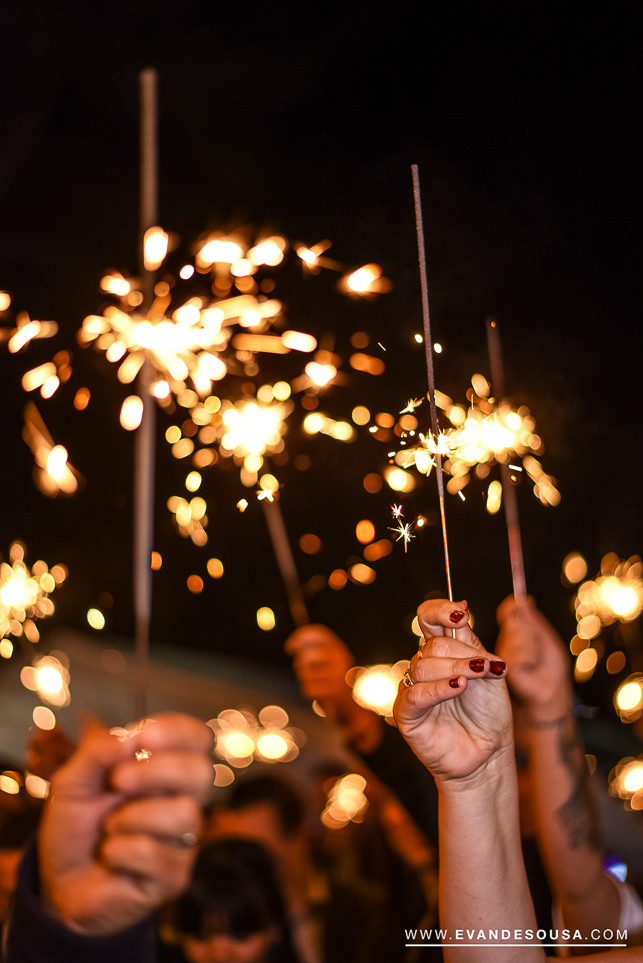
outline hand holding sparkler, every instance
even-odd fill
[[[511,664],[510,689],[517,702],[526,708],[532,721],[536,724],[570,716],[573,703],[569,658],[567,648],[558,634],[536,607],[532,598],[517,599],[510,595],[501,604],[497,612],[500,633],[496,648],[498,657]]]
[[[418,610],[418,618],[426,643],[412,659],[407,675],[401,683],[393,712],[398,728],[417,756],[433,774],[439,784],[448,782],[456,786],[489,765],[495,756],[513,752],[511,709],[506,686],[498,684],[506,673],[506,664],[484,649],[470,627],[466,602],[456,603],[446,600],[431,600],[422,604]],[[455,627],[455,638],[446,638],[444,629]]]
[[[360,752],[370,752],[378,745],[382,732],[382,719],[375,713],[359,705],[354,701],[352,690],[346,680],[347,674],[355,663],[352,653],[341,639],[325,625],[309,624],[298,628],[285,643],[285,651],[293,657],[293,669],[304,697],[318,703],[326,716],[340,726],[347,742]]]
[[[191,717],[167,713],[137,726],[121,737],[95,728],[64,767],[54,777],[53,790],[42,820],[38,843],[43,898],[51,913],[70,931],[93,936],[112,934],[134,925],[187,884],[201,827],[201,805],[206,799],[212,782],[211,733],[204,725]]]

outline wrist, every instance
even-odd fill
[[[464,776],[448,777],[436,777],[436,782],[439,792],[446,796],[455,797],[459,796],[466,797],[473,795],[481,800],[487,798],[494,799],[506,793],[510,797],[515,791],[516,770],[513,739],[506,744],[500,747],[482,764],[474,771]]]
[[[521,707],[521,714],[527,725],[532,724],[536,726],[540,724],[546,725],[553,721],[567,718],[573,716],[573,694],[569,686],[550,694],[546,698],[525,700]]]

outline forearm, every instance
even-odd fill
[[[471,933],[474,938],[461,940],[471,947],[444,945],[445,960],[454,963],[499,963],[499,942],[483,938],[492,930],[520,932],[518,938],[507,941],[514,944],[522,937],[523,946],[513,947],[508,945],[502,949],[502,963],[539,963],[546,958],[541,945],[524,945],[535,942],[536,920],[521,856],[515,768],[499,759],[497,765],[492,763],[482,779],[474,780],[465,788],[444,786],[440,787],[440,906],[441,924],[453,941],[457,930]],[[526,939],[525,931],[533,930],[533,940]]]
[[[583,748],[579,737],[575,720],[569,707],[560,706],[554,711],[536,712],[527,717],[531,777],[538,835],[543,859],[566,925],[584,932],[594,927],[613,928],[618,924],[620,908],[618,892],[603,869],[603,851],[597,814],[589,785]]]

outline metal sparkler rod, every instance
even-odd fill
[[[135,689],[136,713],[138,718],[143,718],[147,713],[149,637],[152,599],[152,581],[151,558],[153,535],[156,413],[154,400],[149,391],[153,373],[147,361],[140,371],[137,384],[139,395],[143,403],[143,416],[135,438],[134,463],[134,527],[133,582],[135,625],[136,680]],[[140,224],[141,246],[147,229],[158,223],[157,101],[157,72],[153,69],[145,69],[139,75],[140,87]],[[141,252],[141,266],[143,282],[143,309],[147,312],[153,300],[154,272],[145,269],[143,252]]]
[[[511,481],[508,464],[500,462],[500,467],[502,487],[509,546],[514,596],[517,600],[527,597],[523,550],[520,529],[516,489]],[[499,330],[496,320],[487,319],[486,323],[488,350],[490,363],[492,390],[498,401],[505,399],[505,381]]]
[[[430,408],[432,430],[437,447],[439,428],[435,396],[435,381],[433,363],[433,346],[431,334],[425,248],[418,165],[411,165],[412,175],[418,254],[421,287],[425,353],[428,379],[428,393]],[[444,549],[448,596],[451,601],[453,600],[446,522],[444,485],[441,453],[436,451],[436,471]]]
[[[278,502],[263,500],[263,506],[266,520],[277,562],[284,585],[292,618],[296,627],[303,626],[310,621],[297,572],[281,508]]]

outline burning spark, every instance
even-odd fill
[[[297,255],[303,263],[305,271],[314,274],[319,273],[322,267],[337,269],[338,265],[335,262],[321,256],[331,245],[331,241],[325,240],[309,247],[300,244],[295,246],[295,251]]]
[[[293,761],[299,753],[299,748],[303,741],[303,732],[288,726],[288,714],[280,706],[267,706],[258,713],[248,708],[224,710],[207,723],[215,734],[215,754],[233,768],[244,768],[252,764],[255,760],[266,763],[289,762]]]
[[[472,468],[481,478],[496,462],[509,463],[513,471],[526,471],[533,483],[535,495],[545,504],[556,505],[561,499],[553,478],[545,473],[534,454],[542,452],[542,441],[535,431],[535,422],[526,406],[515,410],[505,402],[496,407],[488,397],[489,385],[482,375],[474,375],[471,405],[468,412],[461,406],[455,405],[448,396],[436,391],[436,404],[443,409],[454,427],[439,434],[437,440],[431,435],[420,434],[418,445],[400,450],[395,457],[396,463],[404,468],[414,465],[422,474],[428,474],[435,463],[435,454],[440,453],[444,457],[443,468],[451,477],[447,485],[448,492],[460,494],[470,480]],[[493,513],[499,509],[498,494],[495,488],[488,496],[488,510]],[[513,458],[522,457],[522,465],[515,464]],[[410,412],[411,401],[402,414]]]
[[[418,407],[422,404],[424,400],[422,397],[418,399],[409,399],[406,407],[401,410],[400,414],[411,413]]]
[[[59,494],[73,494],[77,489],[81,475],[69,463],[67,450],[61,445],[56,445],[48,431],[45,424],[36,407],[32,402],[25,407],[24,418],[23,438],[31,450],[35,461],[35,480],[38,487],[42,492],[50,497],[54,497]]]
[[[20,312],[16,319],[16,326],[14,330],[0,329],[0,341],[7,340],[7,347],[11,353],[16,353],[25,347],[33,340],[53,337],[58,331],[57,322],[32,320],[26,312]],[[0,311],[6,310],[10,303],[10,299],[4,307],[0,307]],[[0,291],[0,302],[4,293]]]
[[[324,809],[320,817],[323,824],[330,829],[340,829],[344,827],[350,822],[361,822],[369,805],[365,791],[367,785],[365,777],[355,773],[349,773],[334,782],[328,793]]]
[[[412,523],[405,523],[403,520],[402,506],[395,504],[392,508],[392,512],[394,519],[398,521],[398,526],[388,529],[397,535],[396,541],[403,541],[405,553],[407,551],[407,547],[412,537]]]
[[[579,587],[575,600],[575,607],[578,624],[578,633],[581,637],[592,638],[598,635],[601,627],[617,621],[628,622],[638,618],[643,610],[643,563],[639,557],[635,556],[626,561],[622,561],[613,553],[608,553],[601,562],[601,574],[596,579],[583,582]]]
[[[21,682],[25,688],[37,692],[40,699],[58,708],[62,708],[70,704],[69,684],[70,678],[66,657],[62,653],[58,653],[60,660],[51,652],[49,655],[35,660],[33,665],[23,667],[20,674]]]
[[[230,372],[243,373],[254,364],[253,355],[260,350],[287,354],[290,350],[313,351],[317,340],[300,332],[287,331],[282,335],[269,334],[271,326],[282,317],[282,303],[264,296],[256,296],[244,281],[262,265],[275,266],[283,259],[287,241],[276,236],[260,240],[248,248],[237,238],[212,235],[202,243],[196,255],[196,267],[201,274],[214,273],[214,291],[229,291],[234,283],[240,293],[221,297],[195,296],[182,301],[176,296],[174,280],[160,282],[155,289],[155,300],[146,312],[142,311],[143,295],[137,281],[113,272],[101,280],[102,290],[119,299],[119,304],[109,306],[103,314],[86,317],[77,339],[84,345],[93,344],[113,363],[119,363],[118,378],[124,384],[132,383],[146,361],[158,375],[149,389],[160,403],[169,404],[173,396],[183,405],[190,408],[209,395],[214,385]],[[145,246],[146,265],[152,269],[160,266],[168,252],[169,236],[158,227],[146,233]],[[40,386],[55,372],[36,369],[29,373],[27,391]],[[180,276],[188,280],[193,274],[182,267]],[[242,332],[234,334],[235,326]]]
[[[204,499],[198,496],[189,501],[179,496],[173,496],[168,499],[167,507],[174,514],[179,533],[184,537],[189,537],[195,545],[200,546],[207,544],[208,537],[205,529],[208,523],[207,510],[207,505]]]
[[[343,277],[340,282],[340,288],[350,294],[361,296],[368,296],[390,290],[391,285],[389,280],[383,277],[381,267],[376,264],[367,264]]]
[[[0,564],[0,639],[9,636],[19,637],[24,636],[29,642],[38,642],[39,634],[35,624],[36,619],[49,616],[54,613],[54,604],[49,597],[56,587],[66,578],[67,572],[64,566],[56,565],[50,571],[44,561],[37,561],[29,570],[24,561],[24,545],[15,541],[10,548],[10,558],[11,564],[4,562]]]
[[[352,683],[353,691],[353,699],[360,705],[386,717],[392,717],[393,704],[397,695],[399,684],[409,664],[408,660],[403,660],[393,665],[376,665],[359,669],[356,674]]]

